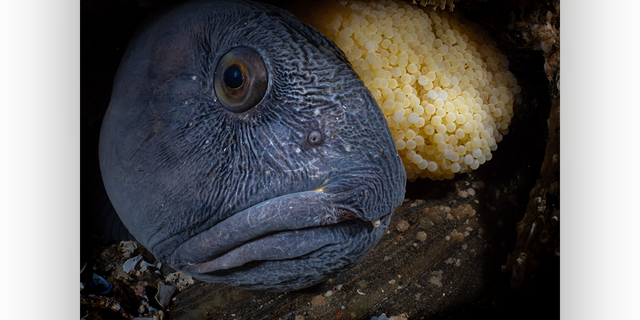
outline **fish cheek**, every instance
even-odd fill
[[[170,81],[178,75],[184,74],[186,70],[191,70],[196,64],[194,51],[195,43],[191,37],[172,31],[168,31],[157,38],[149,44],[149,56],[148,77],[159,85]]]

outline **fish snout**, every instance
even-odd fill
[[[362,220],[363,216],[351,208],[334,202],[334,195],[321,191],[305,191],[282,196],[262,202],[233,215],[180,245],[170,257],[169,264],[200,279],[253,289],[262,289],[279,291],[303,288],[324,280],[360,261],[373,247],[384,233],[390,219],[389,212],[374,222]],[[309,269],[300,269],[303,265]]]

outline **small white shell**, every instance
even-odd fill
[[[166,285],[162,283],[158,283],[158,291],[155,297],[156,301],[164,308],[167,308],[171,300],[172,295],[176,289],[176,287],[171,285]]]
[[[123,265],[123,269],[126,273],[130,273],[130,271],[134,269],[134,268],[142,259],[142,255],[138,255],[138,256],[131,258],[125,261]]]

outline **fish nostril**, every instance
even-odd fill
[[[318,145],[322,144],[322,135],[319,131],[313,130],[315,131],[311,131],[308,136],[308,142],[313,145]]]

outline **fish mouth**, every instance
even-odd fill
[[[304,259],[322,252],[329,252],[339,258],[349,256],[349,260],[359,260],[366,255],[384,233],[390,219],[391,212],[386,212],[374,217],[350,206],[335,203],[335,195],[320,188],[315,190],[288,194],[261,202],[237,213],[183,243],[175,249],[170,258],[171,264],[176,268],[200,278],[214,280],[240,269],[246,270],[263,262],[279,262]],[[349,266],[358,261],[349,261]]]

